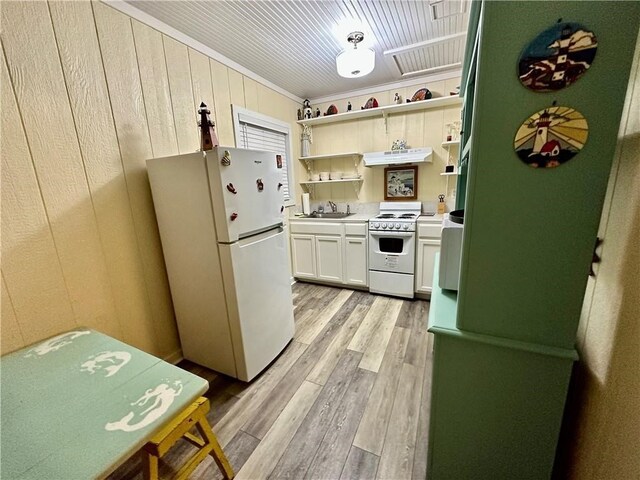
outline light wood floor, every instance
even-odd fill
[[[246,384],[185,361],[179,365],[209,380],[210,388],[208,393],[212,406],[209,419],[239,479],[285,478],[292,479],[424,479],[426,474],[428,421],[430,394],[432,337],[426,330],[429,302],[417,300],[409,301],[373,295],[364,292],[300,283],[293,285],[296,326],[296,336],[276,361],[251,384]],[[161,475],[168,479],[176,471],[182,458],[194,450],[187,442],[181,442],[161,461]],[[110,477],[120,479],[142,478],[140,457],[135,456]],[[212,460],[208,458],[194,473],[193,478],[222,478]]]

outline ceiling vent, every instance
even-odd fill
[[[459,59],[463,57],[465,45],[466,32],[460,32],[385,51],[383,56],[395,66],[402,77],[431,74],[458,68],[462,65]]]
[[[466,1],[462,0],[429,0],[430,14],[432,21],[438,20],[457,15],[463,14],[465,10],[465,5]]]

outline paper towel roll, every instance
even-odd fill
[[[310,197],[309,193],[303,193],[302,196],[302,203],[303,213],[308,216],[311,212],[310,207]]]

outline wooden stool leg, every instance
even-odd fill
[[[149,453],[144,452],[143,459],[143,470],[144,480],[158,480],[159,476],[158,467],[158,457]]]
[[[227,458],[219,444],[205,416],[204,416],[199,419],[196,427],[204,440],[211,446],[211,450],[210,454],[214,459],[225,479],[229,480],[233,479],[235,475],[231,466]]]
[[[145,454],[144,461],[144,480],[158,480],[158,461],[181,437],[198,448],[198,452],[185,463],[175,475],[174,480],[186,480],[197,467],[208,455],[212,455],[221,472],[226,480],[234,479],[234,472],[210,427],[206,415],[210,408],[209,401],[205,397],[201,397],[176,417],[150,440],[144,447]],[[202,439],[198,438],[188,431],[195,425]]]

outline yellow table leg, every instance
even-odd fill
[[[232,480],[235,475],[207,420],[206,415],[210,408],[209,401],[205,397],[201,397],[176,417],[147,443],[144,448],[145,452],[144,471],[145,480],[158,480],[158,461],[181,437],[198,448],[197,453],[188,460],[180,469],[174,478],[178,480],[186,479],[209,454],[213,457],[221,472],[226,480]],[[195,426],[202,438],[201,439],[189,432]]]

